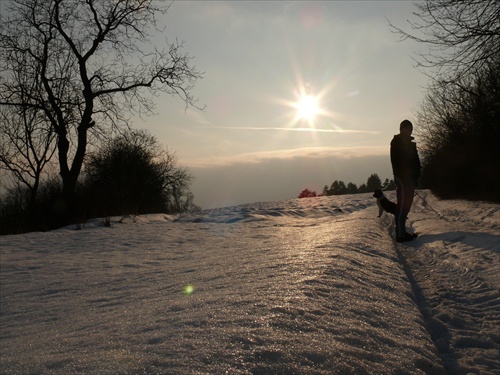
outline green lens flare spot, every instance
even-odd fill
[[[193,285],[191,284],[189,284],[185,286],[183,291],[186,296],[190,296],[194,293],[195,289]]]

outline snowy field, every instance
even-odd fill
[[[421,374],[500,374],[500,221],[500,205],[479,202],[441,201],[421,190],[409,215],[409,225],[421,235],[412,243],[396,244],[393,240],[392,218],[386,214],[377,219],[378,210],[370,194],[302,199],[237,206],[203,211],[199,214],[182,216],[152,215],[113,219],[111,227],[103,227],[101,219],[87,223],[81,231],[71,227],[49,232],[0,237],[0,374]]]

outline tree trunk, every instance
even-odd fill
[[[77,149],[70,169],[68,160],[69,148],[69,142],[66,137],[66,134],[59,134],[58,145],[60,173],[62,180],[62,191],[61,198],[55,203],[54,212],[57,218],[57,226],[72,224],[78,221],[76,216],[77,210],[77,202],[75,192],[78,179],[82,167],[86,146],[87,137],[86,130],[82,131],[81,125],[78,130],[78,140]]]

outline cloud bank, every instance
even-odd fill
[[[195,196],[195,203],[203,208],[211,208],[265,201],[275,201],[296,198],[305,187],[321,193],[325,185],[330,186],[334,180],[341,180],[346,183],[353,182],[359,185],[365,182],[371,174],[377,173],[381,179],[392,178],[390,163],[387,148],[383,149],[378,147],[366,148],[338,148],[334,149],[313,147],[315,148],[248,153],[230,157],[220,157],[209,160],[190,163],[189,167],[194,177],[191,189]]]
[[[296,159],[308,159],[319,160],[331,158],[343,160],[361,158],[375,156],[383,156],[388,154],[388,147],[376,146],[359,146],[355,147],[308,147],[292,149],[262,151],[246,153],[242,153],[237,155],[217,156],[187,160],[185,163],[188,167],[197,169],[206,168],[213,168],[238,165],[241,164],[258,164],[274,160],[293,161]]]

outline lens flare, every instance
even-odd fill
[[[193,285],[191,284],[189,284],[184,287],[183,291],[186,296],[190,296],[194,293],[195,289]]]

